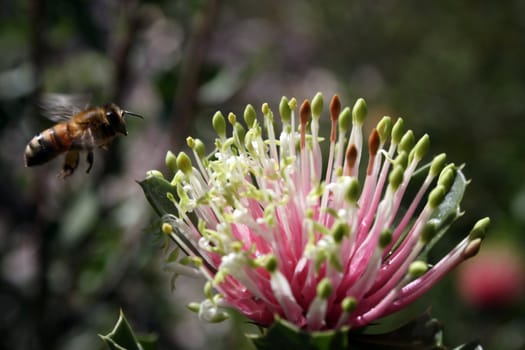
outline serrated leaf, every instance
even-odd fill
[[[403,349],[412,350],[437,350],[446,349],[441,345],[442,328],[439,322],[427,313],[394,330],[386,333],[376,334],[364,334],[360,332],[345,329],[317,332],[309,332],[299,329],[285,320],[276,320],[272,326],[261,336],[249,335],[257,350],[272,350],[277,349],[296,350],[341,350],[345,349],[360,350],[399,350]]]
[[[478,343],[480,342],[469,342],[471,343],[464,344],[457,347],[452,350],[483,350],[482,346]]]
[[[442,327],[438,320],[431,317],[429,313],[427,312],[397,329],[389,332],[378,334],[350,334],[350,349],[391,350],[399,350],[403,349],[410,350],[439,350],[446,349],[442,344]]]
[[[135,336],[133,329],[132,329],[121,310],[116,324],[112,331],[106,335],[99,335],[104,342],[108,345],[109,349],[114,350],[157,350],[157,339],[155,335],[147,335]]]
[[[141,349],[132,329],[121,310],[119,317],[115,326],[111,332],[106,335],[99,335],[106,343],[110,349],[121,350],[141,350]]]
[[[261,336],[249,335],[257,350],[268,350],[283,349],[292,350],[296,349],[307,350],[317,350],[346,349],[348,346],[348,341],[347,332],[342,330],[337,331],[315,332],[307,332],[299,329],[292,324],[284,320],[279,319],[275,321],[273,325],[269,328],[265,334]]]
[[[437,232],[433,239],[430,241],[420,255],[420,258],[424,259],[432,247],[439,241],[449,228],[453,222],[463,215],[460,209],[460,204],[465,192],[466,187],[469,183],[460,169],[457,169],[456,175],[453,183],[449,191],[442,202],[435,211],[432,216],[432,220],[437,224],[436,228]]]
[[[175,187],[171,185],[168,181],[160,177],[150,176],[145,179],[144,181],[138,182],[144,192],[146,198],[150,204],[160,217],[167,214],[173,214],[176,210],[174,205],[172,201],[168,199],[167,194],[170,193],[176,198],[176,191]]]
[[[461,216],[460,205],[462,199],[468,182],[463,174],[460,169],[458,169],[453,183],[449,191],[442,202],[432,216],[432,218],[438,220],[438,229],[439,229],[455,220],[457,217]]]
[[[138,335],[137,338],[138,338],[138,342],[143,350],[157,350],[157,345],[158,339],[156,335]]]

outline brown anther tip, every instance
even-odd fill
[[[464,249],[463,254],[464,259],[467,259],[477,255],[480,249],[482,240],[481,238],[477,238],[468,243],[467,247]]]
[[[370,156],[369,159],[367,170],[367,175],[371,175],[373,169],[375,157],[377,154],[380,144],[380,139],[378,131],[374,128],[369,137],[368,143]]]
[[[346,159],[346,166],[350,169],[352,169],[354,166],[358,156],[357,147],[356,148],[355,144],[350,144],[348,148],[345,155]]]
[[[369,145],[369,152],[373,157],[377,154],[380,144],[380,137],[378,131],[374,128],[369,137],[368,143]]]
[[[302,125],[306,125],[311,114],[311,107],[310,103],[307,99],[301,104],[300,109],[300,121]]]
[[[341,103],[339,98],[338,95],[334,95],[331,100],[330,105],[330,112],[331,120],[336,121],[338,120],[339,115],[341,111]]]

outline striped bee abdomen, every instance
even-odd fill
[[[62,153],[70,149],[71,145],[71,138],[69,132],[68,123],[59,123],[52,127],[43,131],[35,136],[31,140],[27,145],[25,151],[25,165],[31,167],[29,166],[39,165],[47,162]]]

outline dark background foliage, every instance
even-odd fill
[[[212,142],[211,115],[218,109],[240,115],[246,103],[258,106],[265,101],[276,107],[281,95],[294,96],[300,101],[322,90],[326,99],[338,92],[346,106],[364,96],[370,109],[368,129],[383,115],[402,116],[418,136],[428,131],[432,141],[431,153],[445,152],[458,164],[466,163],[465,173],[473,179],[464,202],[465,215],[453,228],[437,257],[453,244],[480,217],[491,216],[493,223],[486,245],[508,244],[520,251],[524,245],[525,211],[525,161],[520,143],[525,129],[525,4],[521,1],[340,1],[136,1],[1,0],[0,7],[0,349],[91,349],[104,348],[96,334],[109,331],[122,307],[135,329],[158,334],[162,349],[185,349],[250,347],[243,338],[244,321],[235,319],[219,325],[205,325],[183,307],[187,302],[201,299],[201,282],[181,278],[174,293],[169,290],[169,275],[162,271],[162,250],[146,229],[155,220],[135,180],[143,179],[147,170],[155,168],[165,171],[163,161],[166,150],[183,150],[187,134]],[[55,176],[61,165],[61,159],[35,168],[23,168],[23,149],[33,135],[52,124],[38,115],[38,97],[47,92],[91,93],[93,105],[112,101],[146,117],[128,121],[129,136],[118,139],[107,152],[96,151],[93,173],[85,175],[83,161],[75,175],[63,182]],[[406,313],[416,316],[432,304],[432,313],[445,324],[446,343],[459,344],[478,337],[487,349],[516,349],[525,346],[524,299],[500,308],[477,309],[459,298],[454,275],[449,276]]]

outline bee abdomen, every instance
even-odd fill
[[[25,152],[25,165],[30,167],[31,166],[43,164],[69,149],[71,144],[71,139],[68,132],[67,124],[58,124],[50,128],[45,130],[33,137],[26,147]]]

